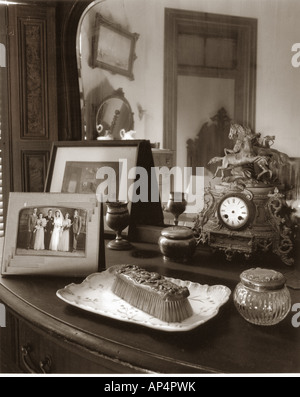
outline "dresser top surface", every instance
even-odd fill
[[[160,372],[201,372],[207,368],[207,372],[242,373],[300,373],[300,336],[299,329],[292,326],[292,318],[295,313],[291,312],[280,324],[269,327],[259,327],[246,322],[235,309],[231,293],[230,300],[223,305],[217,315],[209,321],[190,331],[184,332],[168,332],[151,329],[141,325],[123,322],[85,311],[67,304],[56,296],[56,291],[71,283],[81,283],[83,278],[76,279],[72,278],[28,276],[1,278],[0,299],[20,316],[42,328],[61,335],[100,353],[123,356],[137,366],[140,357],[146,366],[153,366],[153,370]],[[230,288],[232,292],[239,280],[239,275],[244,269],[238,263],[228,264],[226,269],[219,257],[214,258],[206,253],[197,252],[191,264],[165,263],[162,258],[155,244],[135,244],[135,250],[126,252],[106,252],[107,267],[117,264],[126,263],[137,264],[151,271],[155,271],[168,276],[210,285],[222,284]],[[291,290],[292,303],[300,302],[300,290]]]

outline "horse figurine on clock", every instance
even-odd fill
[[[214,250],[224,251],[227,259],[231,260],[234,254],[241,253],[248,259],[255,253],[263,253],[274,252],[287,265],[293,265],[294,237],[294,226],[291,220],[291,210],[286,204],[284,192],[286,188],[280,179],[281,171],[285,166],[289,166],[289,156],[271,147],[274,143],[275,136],[262,137],[260,133],[255,133],[251,129],[238,124],[231,124],[228,138],[234,142],[232,149],[224,148],[224,157],[213,157],[208,164],[222,163],[217,168],[213,178],[221,174],[221,183],[206,188],[204,200],[205,204],[203,209],[196,217],[194,228],[199,243],[210,246]]]

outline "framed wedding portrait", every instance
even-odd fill
[[[1,269],[1,275],[34,274],[80,276],[84,276],[96,271],[98,267],[100,232],[100,213],[99,204],[94,195],[80,194],[36,193],[10,193],[8,209],[9,221],[6,226],[6,234],[4,245]]]
[[[92,60],[92,66],[108,70],[108,71],[126,76],[131,80],[134,78],[133,73],[133,64],[136,57],[135,50],[136,42],[139,36],[137,33],[131,33],[122,27],[103,18],[100,14],[96,14],[95,25],[95,34],[93,39]]]

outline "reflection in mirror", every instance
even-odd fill
[[[96,114],[103,101],[121,86],[134,114],[134,126],[138,139],[148,139],[152,142],[160,142],[160,148],[169,149],[177,166],[187,167],[187,141],[196,139],[204,124],[217,114],[218,110],[224,107],[230,119],[249,124],[256,130],[276,137],[277,148],[293,157],[299,157],[299,146],[290,144],[298,139],[299,112],[297,107],[300,92],[297,88],[298,70],[291,65],[291,46],[286,44],[295,42],[295,32],[289,18],[296,19],[295,13],[290,13],[291,8],[296,4],[294,0],[263,2],[256,0],[228,0],[224,1],[192,0],[168,0],[152,1],[130,0],[96,0],[86,9],[78,26],[77,35],[77,48],[79,75],[81,80],[82,138],[96,139]],[[122,29],[139,34],[135,49],[137,58],[133,65],[134,81],[121,74],[93,66],[93,38],[95,34],[97,14],[114,25],[119,25]],[[276,44],[269,41],[275,31],[285,32]],[[280,13],[287,18],[277,18]],[[215,150],[215,143],[210,150]]]
[[[139,37],[145,23],[136,16],[142,14],[144,5],[138,0],[98,0],[91,3],[86,9],[81,17],[77,31],[77,59],[81,104],[82,139],[87,140],[103,139],[103,137],[112,135],[114,139],[121,139],[120,130],[128,131],[135,127],[138,139],[150,139],[150,133],[154,129],[147,126],[151,115],[147,113],[149,100],[147,92],[151,93],[147,88],[148,81],[144,79],[146,59],[144,55],[146,48],[146,36]],[[132,43],[130,53],[130,61],[128,65],[129,73],[121,73],[120,68],[112,67],[104,67],[103,62],[95,62],[95,51],[99,42],[99,18],[110,27],[115,29],[112,36],[115,46],[111,45],[109,55],[115,59],[105,63],[119,64],[120,57],[128,47],[128,42]],[[116,97],[116,92],[119,99],[112,102],[111,98]],[[119,90],[120,86],[125,93],[127,98]],[[133,114],[137,116],[133,123]],[[99,126],[103,120],[105,125]],[[117,49],[122,45],[122,51]],[[130,39],[126,39],[130,33]],[[134,80],[130,77],[134,75]]]
[[[96,117],[96,123],[97,139],[121,139],[124,129],[126,132],[133,129],[133,114],[129,102],[125,98],[122,89],[118,89],[115,93],[104,100],[101,104],[97,112]]]

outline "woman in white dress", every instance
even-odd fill
[[[60,239],[58,246],[58,250],[61,251],[68,252],[70,249],[70,228],[72,224],[69,213],[66,213],[62,225],[62,231]]]
[[[58,247],[62,231],[63,219],[63,218],[62,214],[60,210],[56,210],[53,222],[53,230],[49,246],[49,250],[56,251],[58,250]]]
[[[44,230],[47,223],[45,218],[44,218],[42,213],[39,213],[34,232],[35,234],[34,250],[43,250],[45,249],[44,238]]]

